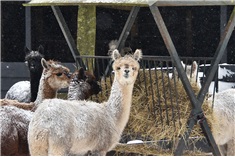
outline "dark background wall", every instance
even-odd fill
[[[209,57],[213,56],[219,42],[220,36],[220,6],[205,7],[160,7],[160,11],[177,50],[180,56],[201,57]],[[2,1],[1,4],[1,93],[2,98],[8,89],[16,82],[23,80],[29,80],[28,70],[24,63],[24,48],[26,41],[25,7],[21,6],[24,1]],[[33,50],[36,50],[40,44],[45,48],[45,58],[58,60],[63,63],[70,62],[73,66],[74,60],[58,24],[50,7],[31,7],[31,45]],[[137,18],[127,39],[126,46],[131,46],[131,49],[142,48],[144,55],[169,56],[168,52],[152,16],[148,8],[141,8]],[[119,38],[131,8],[117,8],[97,7],[96,44],[96,55],[106,56],[108,51],[108,44],[111,40]],[[76,40],[77,28],[77,18],[78,6],[71,6],[69,7],[60,7],[62,13],[74,39]],[[231,64],[235,64],[235,30],[233,33],[228,44],[227,51],[227,63]],[[227,6],[227,17],[228,19],[234,6]]]
[[[220,6],[208,6],[206,7],[160,7],[161,13],[177,50],[180,56],[195,56],[208,57],[213,56],[219,42],[220,36]],[[32,39],[32,49],[37,49],[40,44],[44,46],[46,53],[46,58],[54,59],[63,62],[74,62],[72,55],[52,11],[50,7],[31,7],[32,14],[31,19],[32,25],[31,29]],[[1,61],[8,62],[24,62],[25,31],[25,7],[21,6],[23,2],[16,2],[5,1],[1,3],[1,56]],[[131,46],[133,50],[140,47],[143,51],[144,55],[169,55],[157,27],[149,10],[149,8],[141,8],[137,18],[131,31],[126,44]],[[96,55],[107,55],[109,40],[118,39],[129,13],[128,9],[97,7],[97,18]],[[69,7],[60,7],[66,21],[73,37],[76,41],[77,25],[77,16],[78,6],[71,6]],[[228,52],[227,63],[235,63],[235,34],[234,31],[227,47]],[[234,6],[227,6],[227,17],[228,19]]]

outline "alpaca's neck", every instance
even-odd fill
[[[54,89],[50,87],[48,83],[44,77],[42,76],[40,80],[38,92],[37,99],[35,100],[35,104],[36,106],[41,103],[44,99],[51,99],[56,97],[57,95],[57,90]]]
[[[90,92],[91,94],[91,90],[92,90],[90,85],[86,82],[82,82],[78,83],[80,82],[76,83],[78,82],[73,82],[72,84],[71,82],[69,87],[68,94],[68,100],[84,100],[90,97],[91,96]]]
[[[42,73],[42,70],[41,70],[36,73],[31,72],[30,75],[30,84],[31,98],[31,102],[34,102],[36,100],[38,92],[39,84]]]
[[[117,126],[120,130],[121,132],[124,128],[129,118],[130,111],[132,100],[132,98],[133,84],[123,86],[119,84],[117,80],[115,78],[114,80],[109,99],[107,103],[108,112],[113,116]]]

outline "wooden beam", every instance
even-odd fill
[[[213,137],[210,129],[209,129],[207,121],[201,108],[203,101],[205,97],[203,97],[207,91],[204,89],[208,90],[209,86],[205,85],[201,87],[204,90],[200,90],[199,98],[196,98],[185,72],[180,61],[180,59],[175,48],[168,31],[162,17],[158,8],[155,3],[154,5],[150,6],[150,9],[153,15],[155,21],[157,25],[165,44],[173,61],[173,62],[176,66],[178,73],[187,94],[188,95],[193,108],[188,121],[188,128],[184,135],[182,137],[180,141],[174,154],[178,156],[182,154],[186,144],[185,143],[188,139],[191,132],[194,126],[198,121],[200,124],[204,134],[208,141],[208,142],[212,148],[213,155],[220,155],[219,149],[218,148]],[[211,82],[210,78],[208,81],[210,81],[209,83]],[[212,72],[211,76],[213,74],[213,70]],[[216,59],[214,60],[217,60],[217,56]]]
[[[51,6],[51,7],[56,18],[61,29],[64,36],[71,51],[74,59],[78,67],[83,67],[85,70],[85,66],[81,59],[81,61],[82,65],[79,64],[79,62],[77,62],[76,56],[81,54],[79,52],[78,50],[77,50],[75,42],[72,36],[68,27],[62,14],[59,7],[57,6]]]
[[[120,36],[117,44],[117,48],[119,51],[125,46],[125,42],[127,38],[130,33],[130,31],[133,25],[138,13],[140,8],[139,6],[136,6],[131,9],[133,10],[131,10],[127,20]],[[105,72],[104,77],[107,76],[108,73],[110,69],[110,66],[112,62],[110,59],[108,66],[106,68]]]
[[[109,0],[98,0],[100,1],[95,0],[91,0],[88,2],[84,2],[84,0],[68,1],[70,0],[64,1],[66,0],[32,0],[28,3],[22,4],[25,6],[48,6],[55,5],[59,6],[86,5],[106,6],[108,5],[111,6],[143,6],[147,7],[154,4],[158,6],[210,6],[208,5],[212,6],[219,5],[219,6],[226,5],[235,5],[235,1],[233,0],[145,0],[147,1],[139,0],[131,0],[133,1],[127,0],[121,0],[117,1]]]
[[[148,1],[150,5],[153,5],[154,4],[158,6],[213,6],[217,5],[221,6],[226,5],[235,5],[235,1],[233,0],[150,0]]]

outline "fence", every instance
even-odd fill
[[[168,56],[144,56],[140,63],[141,68],[134,87],[133,96],[133,103],[130,118],[122,138],[121,142],[125,143],[131,140],[140,139],[144,141],[154,141],[173,140],[181,136],[184,131],[184,127],[186,127],[186,121],[188,120],[191,109],[191,105],[189,101],[182,85],[177,76],[177,73],[170,57]],[[85,69],[93,72],[101,84],[102,90],[98,95],[92,97],[91,99],[99,102],[107,100],[108,98],[113,79],[112,66],[109,56],[77,56],[77,63],[84,66]],[[196,69],[196,73],[195,77],[191,77],[190,81],[196,94],[203,80],[206,76],[206,73],[213,58],[197,57],[181,57],[181,60],[187,65],[191,65],[195,60],[198,65]],[[1,64],[11,68],[6,68],[8,72],[3,72],[4,76],[2,74],[2,86],[5,84],[3,80],[10,80],[8,75],[13,76],[14,70],[12,71],[11,64],[5,63]],[[193,67],[185,67],[186,72],[189,71],[192,76]],[[209,90],[210,95],[215,90],[213,82]],[[195,130],[192,136],[200,136],[200,131]],[[75,71],[73,64],[65,64],[70,66],[71,71]],[[207,112],[208,108],[203,109]],[[17,68],[19,72],[19,68]]]
[[[185,127],[191,111],[191,105],[189,101],[179,78],[175,77],[177,73],[170,57],[166,56],[144,56],[140,63],[141,68],[134,87],[133,96],[133,101],[130,118],[121,141],[126,143],[128,141],[138,139],[152,141],[169,139],[171,140],[180,136],[184,131],[183,127]],[[110,58],[106,56],[80,56],[76,59],[81,66],[83,61],[86,69],[90,71],[93,71],[97,79],[101,82],[102,87],[102,91],[94,100],[101,101],[107,100],[112,82],[113,76]],[[196,76],[188,78],[196,94],[199,90],[201,84],[206,76],[206,73],[211,62],[213,58],[197,57],[180,57],[184,64],[191,65],[195,61],[200,65],[196,69]],[[189,70],[192,76],[193,66],[185,67],[185,71]],[[210,95],[215,90],[213,82],[210,88]],[[200,133],[196,133],[191,136],[200,136]],[[209,113],[207,105],[204,110]]]

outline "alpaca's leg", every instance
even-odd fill
[[[31,156],[48,156],[48,141],[47,136],[48,136],[47,132],[42,131],[40,132],[35,132],[37,131],[33,132],[33,134],[28,134],[28,141],[30,153]]]
[[[99,154],[101,156],[105,156],[107,152],[108,151],[100,151]]]
[[[223,144],[225,145],[218,145],[219,150],[222,156],[226,156],[227,154],[227,144]]]
[[[67,156],[69,152],[68,153],[68,148],[65,146],[67,145],[62,142],[64,141],[60,142],[56,142],[50,139],[49,138],[49,142],[48,155],[51,156]]]
[[[99,151],[98,150],[94,151],[90,152],[92,151],[88,151],[88,156],[105,156],[106,155],[106,151]]]
[[[235,156],[235,142],[233,139],[231,140],[227,143],[227,156]]]
[[[96,151],[98,150],[94,151],[90,151],[90,150],[83,156],[105,156],[106,155],[106,151]]]
[[[12,126],[10,130],[9,134],[3,135],[1,135],[1,154],[2,156],[17,155],[19,151],[19,139],[18,132],[16,128],[17,127]],[[3,131],[5,130],[0,130]]]

